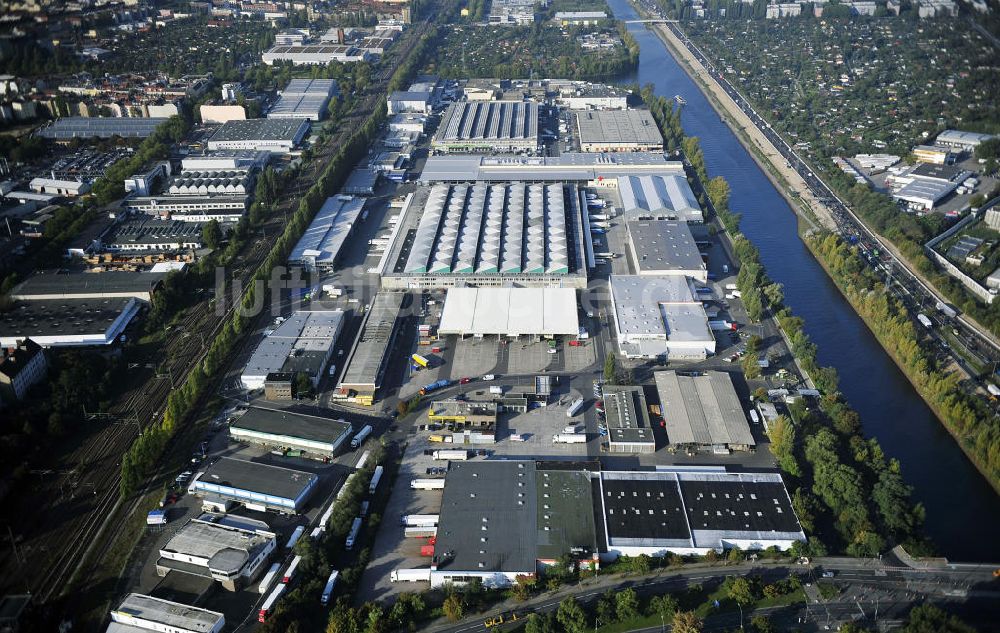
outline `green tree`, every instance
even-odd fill
[[[915,607],[908,613],[906,625],[901,629],[902,633],[975,633],[975,629],[965,623],[957,617],[949,614],[936,606],[928,604],[924,604]]]
[[[442,611],[449,620],[455,621],[461,620],[464,616],[465,606],[461,595],[457,593],[452,593],[446,597],[442,606]]]
[[[692,611],[677,611],[674,615],[672,621],[673,633],[701,633],[703,629],[703,621]]]
[[[754,596],[752,584],[746,577],[741,576],[731,577],[727,578],[724,584],[728,597],[739,604],[745,606],[754,602]]]
[[[202,241],[204,242],[205,246],[211,249],[217,249],[221,242],[222,238],[222,232],[218,221],[213,219],[207,223],[202,228]]]
[[[615,598],[615,611],[618,621],[623,622],[627,622],[635,619],[639,617],[639,599],[634,589],[630,588],[626,588],[625,590],[618,592]]]
[[[605,382],[612,382],[616,379],[617,362],[614,352],[608,351],[604,362],[603,375]]]
[[[756,615],[751,618],[750,624],[751,630],[755,633],[775,633],[776,630],[770,619],[766,616],[762,615]]]
[[[663,621],[671,621],[679,606],[677,599],[671,595],[665,593],[664,595],[654,596],[650,599],[647,612],[651,615],[659,615]]]
[[[295,376],[294,392],[296,397],[304,397],[311,393],[313,386],[308,374],[304,372],[297,372]]]
[[[613,590],[607,590],[599,597],[596,606],[596,617],[602,622],[611,623],[617,619],[615,593]]]
[[[567,597],[560,602],[556,615],[556,619],[566,633],[586,633],[587,629],[586,614],[578,601],[572,597]]]
[[[551,614],[543,614],[531,613],[525,624],[525,633],[556,633],[556,627]]]

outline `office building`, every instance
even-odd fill
[[[48,366],[44,352],[41,346],[30,338],[18,341],[12,346],[5,346],[0,352],[0,396],[2,400],[10,403],[23,400],[27,394],[28,389],[34,385],[46,379]]]
[[[236,591],[249,584],[256,578],[276,548],[276,536],[265,523],[244,517],[210,514],[205,514],[189,521],[176,532],[159,551],[156,567],[157,574],[162,577],[173,572],[203,577],[218,581],[227,591]]]

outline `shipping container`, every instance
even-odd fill
[[[445,485],[445,481],[442,477],[441,479],[415,479],[411,480],[410,485],[411,489],[426,490],[437,490],[444,489]]]
[[[414,514],[412,515],[405,515],[401,516],[401,525],[407,527],[432,527],[437,525],[439,520],[439,515],[435,514],[422,515]]]
[[[426,569],[398,569],[391,571],[390,578],[391,582],[430,582],[430,568]]]
[[[369,487],[369,494],[374,494],[377,489],[384,472],[384,467],[380,465],[375,468]]]
[[[339,570],[333,570],[329,576],[321,597],[321,605],[327,605],[331,599],[332,593],[336,585],[339,574]]]
[[[404,538],[421,538],[434,537],[437,532],[437,526],[415,526],[404,528]]]
[[[434,460],[453,461],[463,461],[468,459],[468,452],[464,450],[452,450],[435,450],[432,456]]]
[[[300,539],[305,530],[305,526],[298,526],[294,530],[286,544],[286,549],[290,549],[294,547],[295,543]]]
[[[357,540],[362,524],[362,517],[354,517],[350,531],[345,540],[345,549],[350,550],[353,548]]]
[[[566,413],[567,417],[572,417],[581,411],[585,400],[581,397],[575,400],[570,406]]]
[[[280,570],[280,563],[274,562],[263,578],[258,587],[259,593],[263,595],[268,592],[272,585],[278,577]]]

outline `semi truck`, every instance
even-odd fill
[[[737,330],[736,324],[725,320],[711,320],[707,322],[713,331],[733,331]]]
[[[286,544],[286,549],[290,549],[294,547],[295,543],[300,539],[305,530],[305,526],[298,526],[294,530]]]
[[[278,576],[280,569],[280,563],[276,562],[270,568],[263,578],[258,587],[260,595],[266,594]]]
[[[567,417],[574,417],[582,409],[584,402],[583,398],[579,397],[572,403],[566,413]]]
[[[437,490],[444,489],[445,485],[445,479],[412,479],[410,485],[411,489],[422,490]]]
[[[425,569],[396,569],[391,572],[390,577],[391,582],[430,582],[430,568]]]
[[[468,459],[468,454],[467,450],[449,449],[443,450],[435,450],[432,456],[434,460],[453,461],[463,461]]]
[[[384,472],[384,467],[380,465],[375,468],[371,481],[369,485],[369,494],[374,494],[377,489],[381,479]]]
[[[437,525],[439,520],[439,515],[405,515],[401,516],[401,525],[408,527],[432,527]]]
[[[450,385],[452,381],[445,379],[439,380],[424,386],[419,392],[421,396],[423,396],[446,387]]]
[[[336,585],[339,574],[339,570],[332,570],[329,576],[321,597],[321,604],[325,606],[329,603],[333,591]]]
[[[410,356],[413,362],[423,368],[427,368],[431,362],[427,358],[419,354],[414,353]]]
[[[350,550],[354,547],[362,525],[362,517],[355,517],[348,535],[345,540],[345,549]]]
[[[927,315],[921,313],[917,315],[918,321],[925,327],[929,329],[933,328],[933,323]]]
[[[285,584],[281,584],[274,588],[274,589],[261,606],[258,616],[258,621],[262,623],[265,622],[275,605],[282,595],[286,588]]]
[[[372,425],[366,425],[351,439],[351,445],[352,449],[356,449],[360,447],[367,437],[372,433],[373,429]]]
[[[297,568],[301,562],[301,556],[296,555],[293,559],[284,573],[282,577],[282,584],[289,584],[293,580],[297,570]]]
[[[585,434],[577,433],[570,434],[566,433],[553,435],[552,439],[553,443],[565,443],[569,444],[574,443],[585,443],[587,440]]]
[[[954,308],[947,304],[940,301],[936,303],[936,308],[943,314],[950,318],[953,318],[957,317],[958,313]]]

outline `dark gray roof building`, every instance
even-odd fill
[[[343,419],[332,419],[280,410],[251,407],[240,417],[231,424],[229,431],[232,439],[272,447],[280,447],[304,451],[307,457],[314,457],[322,459],[332,457],[351,433],[351,425]]]
[[[319,482],[316,474],[254,462],[222,457],[200,473],[188,488],[193,492],[210,498],[242,503],[249,508],[276,511],[294,514],[299,513]]]

